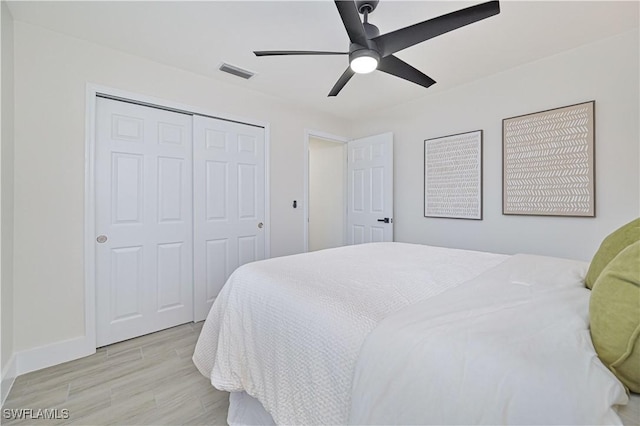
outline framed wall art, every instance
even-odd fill
[[[595,217],[595,197],[594,130],[595,101],[583,103],[525,115],[503,119],[503,215],[513,215],[580,216]]]
[[[424,140],[424,217],[469,219],[482,220],[482,130]]]

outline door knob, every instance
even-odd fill
[[[382,219],[377,219],[378,222],[390,223],[390,218],[384,218]]]
[[[258,226],[259,229],[262,229],[264,225],[263,222],[259,222],[257,226]]]
[[[101,244],[106,242],[108,239],[109,238],[105,235],[101,235],[96,238],[96,241]]]

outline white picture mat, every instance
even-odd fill
[[[595,101],[583,103],[511,118],[503,120],[503,213],[517,215],[581,216],[591,217],[595,216],[594,135],[594,117]]]
[[[482,130],[424,140],[424,217],[432,217],[468,219],[482,220]]]

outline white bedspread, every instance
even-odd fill
[[[509,256],[400,243],[374,243],[272,259],[245,265],[234,272],[213,305],[198,341],[193,359],[201,373],[210,378],[216,388],[228,391],[244,391],[258,399],[278,424],[343,424],[348,421],[351,402],[352,377],[360,348],[366,336],[382,319],[404,307],[432,297],[457,286],[504,261]]]
[[[612,404],[626,404],[627,397],[623,387],[598,359],[592,345],[588,329],[588,309],[589,291],[582,285],[587,263],[538,256],[516,255],[475,279],[437,297],[411,306],[383,320],[364,342],[354,376],[351,424],[620,424],[620,420],[612,409]]]

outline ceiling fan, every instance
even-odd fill
[[[336,96],[355,73],[369,73],[377,69],[384,72],[426,87],[431,86],[436,81],[392,54],[440,35],[500,13],[499,1],[491,1],[466,8],[428,20],[382,35],[376,26],[368,22],[368,16],[376,7],[380,0],[366,0],[352,1],[334,0],[350,40],[349,52],[317,51],[254,51],[255,56],[312,55],[349,55],[350,65],[334,85],[328,96]],[[361,22],[358,13],[364,14]]]

